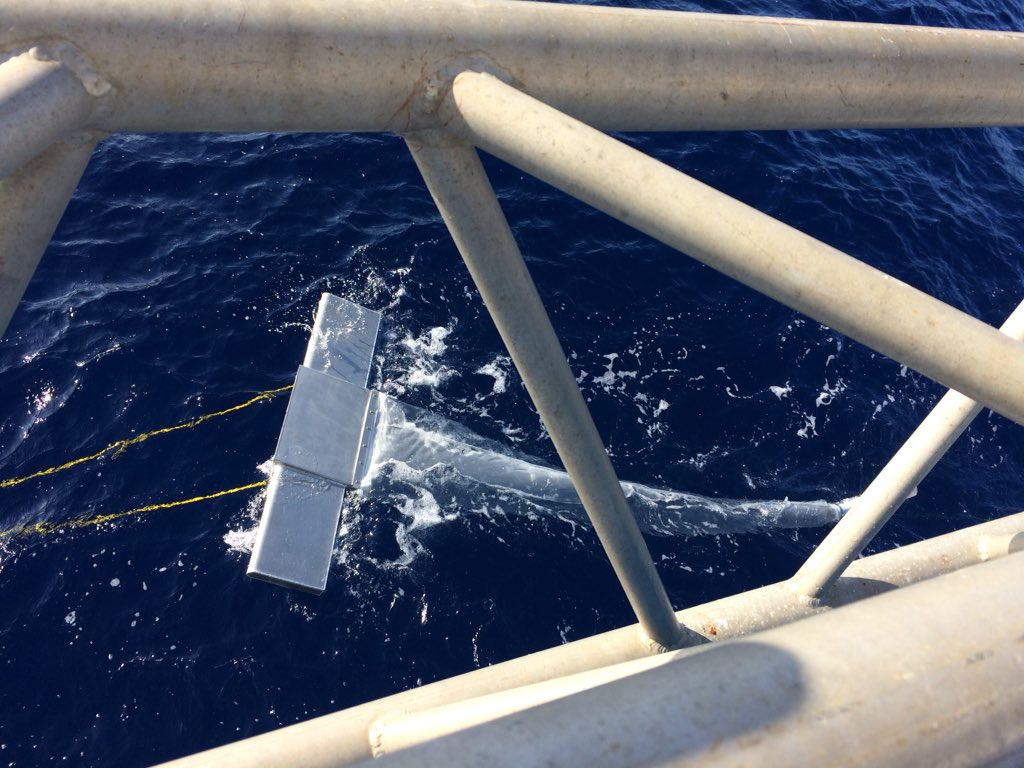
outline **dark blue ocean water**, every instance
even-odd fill
[[[391,477],[367,489],[348,507],[326,594],[316,598],[249,581],[243,573],[261,499],[257,491],[124,518],[106,525],[0,542],[0,765],[141,765],[178,756],[630,622],[630,612],[591,530],[552,511],[513,515],[500,491],[476,506],[446,497],[446,487]],[[326,290],[385,312],[375,382],[384,391],[548,463],[558,461],[401,140],[374,136],[159,136],[114,136],[101,144],[0,349],[0,479],[44,469],[121,439],[239,403],[255,393],[289,384],[302,357],[317,298]],[[491,159],[484,160],[622,479],[732,499],[840,499],[860,491],[942,393],[938,386]],[[1024,297],[1024,133],[1014,129],[634,136],[630,142],[687,173],[995,325]],[[278,398],[76,468],[0,491],[0,529],[31,522],[56,522],[202,495],[263,479],[259,467],[272,453],[286,403]],[[1020,428],[986,412],[952,450],[871,549],[891,547],[1020,509],[1024,501],[1024,444]],[[824,533],[816,528],[726,535],[650,536],[648,542],[677,609],[789,576]],[[1024,28],[1022,2],[751,2],[661,5],[696,10],[1005,29]]]

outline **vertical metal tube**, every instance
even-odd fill
[[[93,100],[76,76],[61,63],[48,58],[38,49],[34,48],[0,64],[0,179],[5,178],[57,141],[62,140],[84,125],[92,110]]]
[[[411,152],[568,472],[644,631],[655,643],[672,648],[681,638],[681,630],[602,442],[552,326],[475,150],[465,144],[430,145],[409,139]]]
[[[585,202],[783,303],[1024,424],[1024,344],[926,294],[677,171],[486,74],[465,71],[457,76],[451,89],[455,107],[449,117],[452,127],[461,125],[467,140]]]
[[[9,177],[0,181],[0,339],[4,335],[10,320],[90,159],[95,143],[93,139],[53,145],[34,160]]]
[[[984,407],[957,391],[948,391],[887,464],[854,503],[850,511],[836,525],[787,584],[790,589],[802,596],[817,598],[832,585],[884,525]],[[1021,302],[1001,328],[1001,332],[1017,340],[1024,340],[1024,302]]]

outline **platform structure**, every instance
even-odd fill
[[[393,764],[710,765],[793,763],[1011,765],[1024,760],[1024,596],[1018,586],[1024,567],[1021,515],[860,560],[863,548],[983,406],[1024,424],[1024,312],[1018,310],[999,331],[631,148],[605,131],[1024,126],[1024,34],[576,6],[502,0],[319,0],[297,4],[289,0],[171,0],[157,4],[126,0],[0,0],[0,333],[5,328],[99,138],[114,131],[384,131],[402,134],[569,474],[637,616],[639,624],[186,758],[183,764],[327,766],[380,757]],[[791,580],[711,604],[674,612],[477,153],[477,147],[952,389]],[[363,430],[373,406],[365,380],[345,378],[317,346],[300,369],[277,453],[261,541],[250,564],[253,575],[310,590],[321,590],[343,488],[357,473],[365,446],[342,449],[312,426],[336,417],[338,430]],[[305,520],[279,513],[308,488],[320,489]],[[313,552],[316,567],[289,570],[291,561]],[[320,402],[340,404],[345,417],[321,413]]]

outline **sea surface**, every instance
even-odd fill
[[[41,523],[41,529],[0,539],[0,765],[140,766],[190,753],[632,622],[631,612],[592,531],[572,502],[459,469],[459,459],[417,466],[379,456],[370,480],[347,504],[326,592],[317,598],[246,579],[245,569],[263,498],[258,488],[144,513],[138,509],[262,482],[287,405],[284,393],[0,491],[0,531]],[[113,443],[226,409],[291,382],[302,359],[316,302],[326,290],[384,313],[372,384],[402,403],[434,415],[419,425],[437,440],[455,436],[488,450],[491,467],[518,460],[557,468],[558,458],[400,138],[374,135],[117,135],[102,142],[0,347],[0,481],[54,467]],[[835,502],[859,493],[941,395],[941,387],[490,158],[484,161],[621,479],[660,492],[755,502]],[[1024,132],[1016,129],[644,135],[626,137],[641,150],[991,324],[1000,324],[1024,294]],[[873,552],[1020,510],[1024,502],[1024,441],[1020,427],[985,411],[870,547]],[[676,609],[789,577],[828,529],[774,525],[769,517],[756,526],[646,525],[647,542]],[[1024,30],[1021,0],[751,1],[647,4],[689,10]],[[128,512],[103,524],[68,524]]]

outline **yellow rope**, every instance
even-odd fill
[[[129,438],[116,441],[95,453],[77,458],[60,465],[41,470],[25,476],[0,480],[0,489],[12,487],[33,479],[53,474],[99,458],[109,453],[116,456],[129,447],[141,443],[151,437],[197,426],[208,420],[244,409],[258,402],[270,399],[281,393],[291,389],[293,384],[262,392],[244,402],[220,411],[201,415],[189,421],[172,426],[157,429]]]
[[[24,525],[0,531],[0,541],[31,535],[46,535],[63,530],[91,527],[126,517],[158,510],[182,506],[212,499],[266,486],[266,479],[241,486],[208,494],[181,500],[151,504],[120,512],[73,519],[57,523],[36,523]]]

